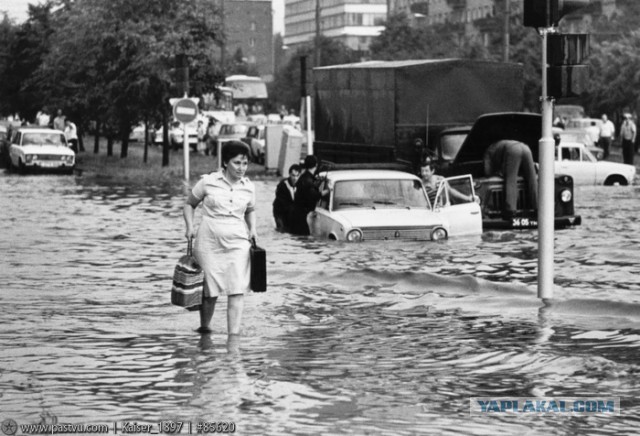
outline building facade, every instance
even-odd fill
[[[471,23],[476,20],[489,17],[494,16],[496,5],[496,0],[392,0],[390,7],[393,13],[404,13],[410,17],[419,18],[418,22],[428,25],[447,22],[454,23]]]
[[[224,46],[225,56],[233,56],[239,49],[242,53],[243,59],[250,67],[254,67],[262,78],[269,82],[272,78],[274,73],[274,46],[272,0],[220,0],[218,4],[222,8],[224,16],[224,26],[227,38]]]
[[[480,38],[484,41],[489,41],[485,32],[490,29],[480,29],[474,24],[479,20],[492,17],[504,16],[507,1],[509,2],[509,16],[522,14],[523,6],[520,0],[285,0],[285,29],[284,44],[290,48],[311,43],[318,32],[324,36],[340,40],[349,48],[360,51],[366,56],[370,42],[384,29],[388,9],[390,14],[405,13],[414,25],[419,26],[447,23],[463,24],[466,36]],[[566,17],[563,21],[565,28],[574,32],[585,31],[592,19],[600,15],[610,16],[616,9],[616,0],[595,0],[583,11]],[[319,29],[315,26],[319,21]]]
[[[387,17],[387,0],[285,0],[285,30],[284,43],[287,47],[295,49],[301,45],[313,41],[317,32],[324,36],[341,41],[346,46],[353,50],[360,51],[366,53],[371,42],[384,28],[384,23]],[[319,28],[315,27],[318,22]]]

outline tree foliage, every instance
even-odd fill
[[[30,6],[28,21],[19,28],[10,49],[10,58],[14,60],[5,65],[14,90],[10,103],[30,117],[47,102],[50,111],[60,107],[81,126],[87,125],[90,120],[98,120],[106,129],[106,133],[119,135],[123,143],[121,156],[127,156],[127,144],[131,126],[143,120],[158,120],[168,109],[168,98],[173,94],[171,71],[174,67],[174,57],[179,54],[187,54],[192,86],[202,92],[211,92],[223,81],[224,73],[215,58],[215,48],[220,46],[223,37],[219,10],[206,0],[76,0],[59,2],[50,1],[38,7]],[[2,97],[6,97],[8,90],[2,87]]]
[[[279,107],[282,105],[290,109],[299,109],[301,101],[301,58],[305,56],[306,60],[307,71],[312,70],[315,57],[315,45],[311,44],[299,48],[289,59],[285,66],[276,73],[274,80],[269,87],[269,93],[272,97],[272,106]],[[320,57],[321,61],[320,66],[324,66],[356,62],[360,59],[357,53],[338,41],[322,36],[318,40],[318,45],[321,55]],[[312,76],[310,72],[307,75],[307,81],[312,81]]]

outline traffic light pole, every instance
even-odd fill
[[[542,29],[543,38],[542,51],[542,94],[541,98],[542,108],[542,137],[539,142],[539,164],[540,164],[538,181],[539,185],[538,214],[538,299],[553,299],[554,257],[554,173],[555,145],[552,132],[552,123],[554,99],[548,96],[547,69],[548,57],[547,42],[548,34],[551,29]]]

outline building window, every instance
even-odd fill
[[[256,57],[254,55],[250,55],[248,58],[247,62],[250,64],[255,64],[256,62]]]
[[[250,47],[254,47],[255,45],[255,37],[254,39],[253,37],[249,39],[249,45]]]
[[[256,29],[256,24],[253,20],[250,24],[250,29],[251,31],[255,31]]]

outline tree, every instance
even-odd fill
[[[179,3],[171,0],[78,0],[68,3],[60,13],[59,23],[52,38],[52,48],[31,81],[53,101],[58,102],[86,124],[91,119],[98,119],[107,130],[116,132],[122,142],[121,157],[127,156],[129,134],[132,126],[146,119],[163,119],[161,115],[168,110],[168,99],[172,90],[170,72],[175,54],[187,54],[189,65],[200,91],[205,92],[213,89],[222,76],[214,61],[212,49],[222,37],[219,11],[207,0],[186,0]]]
[[[296,51],[289,59],[285,66],[275,73],[274,81],[269,86],[269,94],[275,96],[272,102],[276,107],[283,105],[289,108],[297,108],[300,106],[301,96],[300,90],[301,84],[300,61],[301,57],[307,57],[307,67],[309,70],[313,67],[314,51],[314,43],[300,47]],[[354,62],[359,60],[357,53],[350,49],[340,42],[320,35],[319,43],[319,47],[322,53],[321,60],[323,66],[341,64]],[[308,80],[312,80],[310,76]]]
[[[53,19],[51,11],[53,6],[51,0],[45,3],[38,5],[29,5],[27,22],[11,30],[7,27],[12,26],[6,18],[3,25],[5,29],[4,35],[7,39],[6,58],[3,58],[3,79],[0,88],[0,98],[7,109],[13,112],[19,112],[22,117],[28,119],[33,119],[37,111],[43,108],[46,104],[46,100],[42,98],[38,88],[28,81],[37,70],[50,49],[50,39],[54,31]]]

